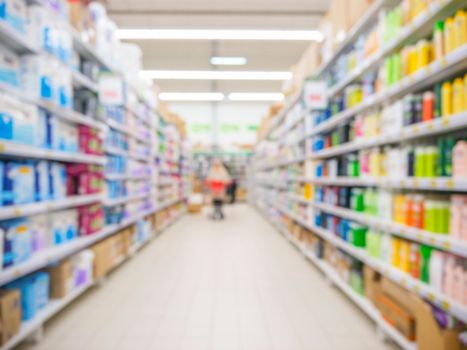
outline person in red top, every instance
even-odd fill
[[[214,208],[213,219],[224,219],[224,214],[222,208],[224,201],[227,187],[230,183],[231,179],[227,171],[221,161],[216,159],[212,162],[211,168],[208,175],[206,179],[206,184],[210,191]]]

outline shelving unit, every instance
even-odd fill
[[[304,243],[293,236],[284,222],[290,222],[304,229],[322,243],[338,249],[353,261],[362,263],[403,288],[439,307],[446,313],[463,322],[467,322],[467,305],[462,304],[460,300],[416,278],[382,259],[371,256],[367,249],[354,246],[350,239],[339,236],[338,222],[353,223],[391,239],[401,240],[417,247],[426,246],[464,262],[467,257],[467,242],[445,233],[441,234],[410,226],[328,202],[336,199],[341,188],[360,188],[364,191],[373,189],[405,194],[420,193],[443,199],[450,195],[467,193],[467,179],[459,177],[433,177],[389,176],[371,177],[366,174],[360,174],[353,177],[330,174],[318,167],[333,161],[333,166],[350,154],[358,157],[360,151],[400,145],[411,145],[441,136],[449,136],[467,132],[467,112],[442,116],[431,120],[397,128],[381,129],[378,136],[371,137],[357,136],[345,143],[330,141],[333,132],[354,121],[360,113],[378,110],[410,94],[432,90],[434,85],[458,76],[463,78],[467,68],[467,43],[387,88],[381,88],[372,95],[364,97],[360,104],[321,118],[314,117],[321,112],[308,108],[305,96],[292,99],[274,119],[264,136],[257,145],[249,174],[250,202],[309,260],[339,289],[374,321],[385,336],[392,339],[403,349],[416,349],[417,345],[407,339],[392,326],[384,320],[380,312],[370,301],[356,293],[325,259],[321,258]],[[392,41],[383,43],[376,53],[361,61],[357,61],[357,66],[339,81],[330,84],[326,95],[332,102],[343,95],[346,88],[353,84],[359,84],[367,73],[376,72],[387,58],[405,46],[430,36],[437,21],[446,19],[459,9],[466,8],[465,2],[458,0],[431,1],[427,9],[413,20],[411,24],[403,27]],[[374,1],[332,56],[317,69],[316,75],[324,79],[331,74],[340,57],[347,54],[353,47],[361,35],[368,32],[379,21],[381,9],[392,9],[399,1],[382,0]],[[329,142],[323,149],[314,151],[314,141],[320,138]]]
[[[78,236],[58,244],[51,243],[30,255],[27,259],[5,267],[0,266],[0,288],[30,274],[47,268],[129,228],[137,230],[152,230],[147,236],[133,235],[136,240],[130,248],[130,254],[116,263],[114,269],[136,253],[156,236],[183,216],[187,193],[181,191],[169,198],[159,198],[159,164],[155,161],[160,153],[157,137],[158,133],[166,134],[160,130],[160,116],[152,87],[130,78],[118,69],[99,53],[99,49],[82,40],[79,33],[70,27],[64,26],[63,31],[69,30],[72,36],[72,49],[78,54],[80,62],[85,61],[92,66],[88,75],[76,70],[71,63],[66,64],[44,49],[34,47],[26,36],[9,27],[6,22],[0,21],[0,43],[19,55],[28,54],[42,56],[49,60],[56,60],[61,69],[67,70],[70,76],[70,88],[75,91],[84,89],[92,95],[92,105],[97,104],[95,109],[76,106],[72,100],[70,106],[64,108],[55,101],[31,97],[21,89],[5,84],[0,84],[0,95],[14,99],[19,103],[45,111],[58,121],[77,129],[86,126],[93,130],[102,144],[101,153],[85,154],[80,144],[78,153],[38,147],[34,144],[22,144],[4,139],[0,139],[0,161],[22,160],[53,161],[64,165],[73,164],[92,168],[99,176],[89,181],[98,182],[120,181],[135,191],[128,191],[125,196],[114,198],[107,197],[103,187],[98,193],[73,195],[60,199],[8,206],[0,206],[0,222],[13,219],[26,219],[40,215],[48,215],[64,209],[75,209],[90,205],[110,210],[123,207],[124,213],[118,220],[109,220],[104,212],[104,226],[86,236],[80,232]],[[2,350],[12,349],[31,336],[40,338],[43,324],[100,281],[92,281],[73,290],[62,299],[53,299],[30,320],[22,322],[20,331],[3,346]],[[94,69],[120,79],[126,98],[119,106],[125,113],[124,123],[120,123],[102,111],[106,103],[102,98],[99,77],[94,74]],[[142,168],[137,171],[125,167],[124,171],[107,172],[103,169],[108,167],[110,156],[120,156]],[[117,147],[106,138],[111,133],[119,133],[125,140],[127,147]],[[158,214],[170,211],[171,215],[156,228],[155,221]],[[173,177],[187,176],[191,170],[185,163],[182,174],[181,168],[175,169]],[[50,6],[45,2],[38,0],[27,0],[28,4]],[[183,156],[189,156],[189,144],[182,152]],[[80,107],[89,112],[77,112]],[[173,161],[180,162],[176,156]],[[113,103],[109,108],[117,107]],[[180,137],[177,142],[183,143]]]

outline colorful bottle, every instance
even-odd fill
[[[445,54],[448,54],[454,50],[455,46],[454,46],[455,41],[454,34],[455,30],[454,29],[454,20],[451,16],[450,18],[446,19],[444,26],[444,50]]]
[[[449,82],[445,82],[442,86],[442,92],[441,90],[442,98],[442,105],[441,107],[442,117],[447,117],[451,115],[452,115],[453,108],[452,104],[452,84]]]
[[[454,44],[455,48],[458,48],[467,43],[467,15],[465,11],[463,10],[458,10],[456,13],[454,20]]]
[[[433,92],[429,91],[423,94],[423,100],[422,115],[422,119],[424,122],[432,120],[434,116],[435,100],[435,96]]]
[[[457,114],[463,112],[464,110],[464,101],[465,97],[464,92],[464,83],[462,78],[457,78],[454,80],[453,87],[453,104],[452,106],[453,110],[453,114]]]
[[[443,21],[439,21],[435,23],[433,36],[434,44],[434,59],[437,60],[444,56],[444,23]]]

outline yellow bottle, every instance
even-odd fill
[[[459,10],[456,14],[454,20],[454,47],[457,48],[467,43],[467,15],[465,11],[463,10]]]
[[[453,113],[455,114],[463,112],[464,108],[464,102],[465,98],[464,91],[464,82],[462,78],[458,78],[454,80],[453,89]]]
[[[427,42],[429,41],[424,40],[420,40],[417,45],[418,57],[418,61],[417,70],[424,67],[428,66],[431,61],[431,44]]]
[[[444,82],[442,86],[441,96],[442,104],[442,109],[441,107],[442,112],[442,116],[445,117],[452,115],[453,110],[452,91],[452,86],[451,82]]]
[[[467,111],[467,73],[464,77],[464,111]]]
[[[449,54],[450,52],[454,50],[454,19],[450,17],[445,21],[444,30],[444,42],[445,48],[444,50],[445,54]]]

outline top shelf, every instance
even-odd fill
[[[461,0],[440,0],[429,5],[426,10],[413,20],[413,21],[402,28],[396,38],[382,46],[379,51],[366,59],[351,72],[348,73],[346,78],[332,86],[328,92],[328,98],[331,98],[339,94],[344,90],[346,86],[359,79],[367,72],[377,68],[383,61],[387,57],[409,43],[414,42],[427,36],[432,32],[434,24],[439,20],[447,17],[459,9],[465,6],[465,2]],[[344,53],[347,48],[350,48],[353,41],[351,41],[346,45],[346,49],[343,49],[335,54],[330,62],[334,62],[338,57]],[[390,5],[390,1],[379,1],[386,3],[380,9]],[[320,73],[326,71],[320,69]]]
[[[339,46],[336,51],[332,56],[322,64],[318,70],[317,74],[320,75],[327,71],[335,62],[339,56],[340,56],[350,48],[362,33],[363,33],[373,25],[376,21],[378,17],[380,10],[394,5],[397,3],[397,0],[376,0],[370,7],[354,26],[352,28],[343,42]]]

